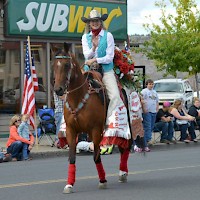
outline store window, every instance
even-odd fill
[[[14,113],[19,113],[19,109],[20,105],[18,100],[16,97],[16,90],[17,86],[19,89],[20,75],[20,63],[16,61],[15,56],[16,52],[20,52],[20,46],[18,42],[6,42],[6,41],[2,43],[2,47],[0,51],[0,113],[5,113],[9,114]]]
[[[32,57],[34,57],[34,60],[38,62],[40,62],[40,56],[39,49],[35,49],[31,51]]]
[[[0,113],[9,114],[21,113],[22,92],[23,85],[21,85],[23,82],[23,77],[20,77],[21,71],[22,69],[22,75],[24,70],[20,64],[20,42],[3,42],[2,47],[0,50]],[[46,43],[41,43],[37,44],[31,43],[31,50],[32,56],[34,60],[34,64],[36,69],[36,73],[38,78],[39,87],[39,91],[35,91],[36,105],[36,109],[41,108],[47,104],[47,75],[46,52]],[[24,43],[24,57],[26,52],[26,43]]]
[[[6,51],[4,49],[0,49],[0,64],[5,64],[5,60],[6,56],[4,55],[6,55]]]
[[[15,63],[18,63],[19,65],[20,61],[20,51],[18,50],[14,50],[14,57]]]

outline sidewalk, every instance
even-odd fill
[[[31,152],[31,156],[34,158],[42,158],[60,156],[68,156],[68,150],[66,149],[59,149],[53,145],[53,148],[45,138],[41,140],[40,144],[37,145],[35,144]],[[0,138],[0,147],[4,149],[2,150],[6,150],[6,146],[7,138]]]
[[[38,158],[36,159],[50,158],[59,156],[59,157],[63,156],[67,157],[68,155],[68,149],[59,149],[56,147],[55,146],[51,147],[51,146],[47,140],[46,138],[42,139],[39,145],[35,145],[31,152],[31,157],[32,155],[33,159]],[[150,146],[151,152],[149,153],[159,150],[171,150],[177,148],[183,148],[196,147],[200,147],[200,141],[199,139],[197,143],[192,142],[188,143],[186,143],[177,141],[177,144],[165,144],[158,142],[157,142],[152,146]],[[6,146],[7,138],[0,138],[0,147],[6,150]],[[114,148],[113,153],[117,153],[119,152],[118,148]],[[78,156],[86,154],[84,152],[77,155],[80,155]]]

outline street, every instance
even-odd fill
[[[118,176],[119,154],[106,155],[102,156],[103,163],[107,174],[108,185],[108,189],[103,190],[99,190],[97,186],[98,182],[96,169],[91,154],[81,156],[77,155],[77,181],[74,188],[74,193],[70,194],[63,194],[62,191],[64,187],[67,174],[67,158],[63,157],[59,157],[43,159],[38,159],[30,161],[4,163],[0,164],[0,199],[3,200],[59,200],[65,199],[76,200],[82,199],[93,200],[107,199],[112,200],[134,200],[141,200],[145,199],[152,200],[171,200],[175,199],[188,200],[188,199],[197,200],[200,198],[200,192],[199,188],[200,182],[200,145],[190,144],[183,148],[170,148],[170,150],[155,150],[145,155],[137,153],[131,153],[129,161],[129,174],[127,183],[118,183]]]

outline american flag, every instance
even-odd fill
[[[32,57],[32,67],[33,79],[34,91],[38,91],[39,90],[38,85],[38,80],[36,72],[36,69],[34,64],[34,60]]]
[[[29,43],[27,40],[26,51],[25,62],[24,79],[24,86],[22,104],[22,114],[29,114],[30,116],[30,124],[34,129],[35,127],[34,119],[35,103],[35,96],[34,89],[35,87],[38,91],[38,85],[37,78],[35,70],[35,66],[33,65],[34,66],[33,70],[31,70],[31,66],[30,59],[31,55],[29,55]],[[32,73],[33,71],[33,75]]]

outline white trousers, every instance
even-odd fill
[[[121,104],[119,103],[123,103],[120,97],[120,95],[117,83],[116,78],[114,74],[114,71],[112,70],[108,72],[104,72],[104,75],[102,81],[104,84],[106,88],[107,92],[110,102],[108,108],[107,115],[107,119],[110,115],[111,117],[112,112],[116,107],[117,106]]]

